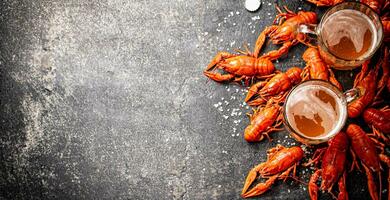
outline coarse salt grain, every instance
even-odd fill
[[[235,41],[234,41],[230,43],[230,48],[231,46],[232,48],[235,43]]]
[[[255,16],[251,18],[253,21],[258,20],[261,18],[259,16]]]

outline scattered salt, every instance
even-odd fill
[[[258,20],[261,18],[259,16],[255,16],[251,18],[253,21]]]

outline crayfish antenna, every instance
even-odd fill
[[[361,170],[358,164],[357,160],[356,155],[351,148],[350,151],[352,156],[352,160],[351,167],[349,171],[350,172],[352,172],[354,169],[356,165],[357,170],[360,171],[361,171]]]
[[[343,174],[340,178],[338,183],[339,193],[337,199],[340,200],[348,200],[348,193],[346,187],[346,172],[345,170]]]
[[[379,200],[379,198],[377,192],[377,187],[375,183],[373,175],[371,171],[366,165],[362,164],[362,165],[365,170],[367,178],[367,183],[369,191],[371,198],[371,199],[375,200]]]
[[[318,197],[318,192],[319,188],[317,184],[317,182],[321,174],[322,170],[316,170],[311,176],[308,185],[308,189],[309,195],[311,200],[316,200]]]

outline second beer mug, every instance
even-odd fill
[[[362,3],[354,2],[346,2],[337,5],[329,9],[324,15],[318,25],[301,25],[299,31],[303,33],[309,33],[317,35],[317,39],[319,51],[323,60],[334,68],[342,70],[352,69],[362,64],[366,60],[372,57],[373,55],[380,46],[383,39],[383,28],[379,17],[372,9]]]

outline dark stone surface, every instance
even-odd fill
[[[285,131],[273,134],[274,141],[249,144],[242,139],[242,131],[248,123],[245,113],[250,110],[243,105],[244,89],[234,84],[223,85],[207,80],[201,72],[217,51],[238,48],[248,42],[252,48],[257,36],[265,26],[271,24],[276,13],[272,1],[264,2],[260,10],[254,13],[246,12],[242,1],[227,0],[203,1],[176,1],[114,0],[90,1],[2,0],[0,4],[0,119],[1,126],[0,145],[0,199],[238,199],[247,172],[255,165],[266,159],[265,151],[280,142],[287,146],[294,144]],[[268,192],[262,195],[262,199],[307,199],[308,195],[303,186],[288,180],[285,184],[279,182]],[[351,200],[368,198],[364,175],[352,174],[347,182]],[[276,63],[277,68],[283,70],[293,65],[305,66],[300,57],[305,48],[299,45],[292,49],[290,54]],[[296,11],[300,8],[324,12],[304,2],[298,1],[288,7]],[[344,86],[350,84],[351,72],[338,73]],[[321,193],[321,199],[330,199],[329,195]],[[222,106],[215,107],[221,101]]]

